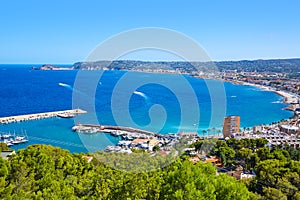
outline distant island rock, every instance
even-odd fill
[[[44,64],[46,65],[42,65],[41,67],[34,67],[34,66],[30,69],[35,70],[74,70],[74,68],[72,67],[63,67],[57,66],[50,64]]]

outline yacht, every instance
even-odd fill
[[[15,144],[12,143],[12,139],[8,140],[10,139],[4,139],[3,142],[4,143],[9,147],[9,146],[13,146]]]
[[[2,137],[3,139],[7,139],[12,137],[12,135],[10,134],[3,134]]]
[[[63,118],[71,118],[75,117],[75,114],[69,114],[71,113],[63,114],[65,113],[61,114],[57,114],[58,117]]]
[[[16,144],[25,143],[29,141],[23,136],[16,136],[12,142],[12,144]]]

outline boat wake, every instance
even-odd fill
[[[80,90],[74,88],[70,85],[63,83],[59,82],[61,83],[58,83],[58,85],[66,88],[74,93],[78,93],[77,94],[83,97],[87,100],[95,101],[98,102],[97,98],[91,96],[85,93],[80,91]]]
[[[70,85],[63,83],[59,83],[58,85],[63,87],[72,88]]]
[[[284,102],[277,100],[279,101],[270,102],[274,104],[279,104]]]
[[[149,98],[143,93],[138,91],[134,91],[133,93],[142,97],[145,99]]]

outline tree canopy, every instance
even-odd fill
[[[122,171],[106,166],[98,159],[96,154],[90,155],[96,158],[89,162],[81,157],[85,154],[72,154],[65,150],[55,147],[43,145],[33,145],[19,151],[7,160],[0,159],[0,198],[3,199],[248,199],[250,194],[244,184],[224,174],[220,175],[216,175],[216,168],[210,164],[200,162],[195,165],[187,160],[177,158],[170,164],[162,168],[148,172],[130,172]],[[121,158],[126,159],[126,155]]]
[[[223,173],[218,174],[216,169],[211,163],[198,162],[194,164],[189,161],[189,154],[177,158],[172,155],[154,156],[146,152],[141,152],[129,154],[97,152],[92,154],[71,154],[66,150],[56,147],[44,145],[33,145],[19,151],[7,160],[0,159],[0,199],[7,199],[229,199],[300,199],[300,154],[299,150],[286,146],[275,147],[271,148],[265,146],[266,140],[239,140],[231,139],[227,141],[215,140],[198,141],[191,145],[199,152],[219,156],[222,160],[224,168],[232,170],[241,166],[244,172],[254,172],[257,177],[246,180],[238,180]],[[93,160],[89,162],[82,156],[93,156]],[[3,149],[7,149],[4,144]]]

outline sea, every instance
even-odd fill
[[[16,150],[24,148],[29,145],[38,144],[44,144],[56,146],[67,149],[71,152],[85,152],[103,150],[106,146],[118,144],[119,139],[104,133],[90,134],[79,134],[72,131],[72,127],[80,123],[96,123],[104,125],[118,125],[134,127],[157,132],[162,134],[175,133],[182,131],[203,134],[203,130],[208,130],[208,134],[220,134],[223,117],[230,115],[241,115],[241,129],[262,124],[267,124],[291,117],[293,113],[283,109],[288,106],[283,103],[283,98],[272,92],[263,90],[253,86],[237,85],[232,83],[213,80],[205,80],[184,75],[143,73],[139,72],[113,71],[91,71],[83,73],[78,71],[47,71],[31,70],[32,65],[10,65],[0,64],[0,117],[81,108],[89,112],[74,118],[51,118],[7,124],[0,124],[0,132],[27,136],[30,141],[24,144],[15,145],[11,148]]]

